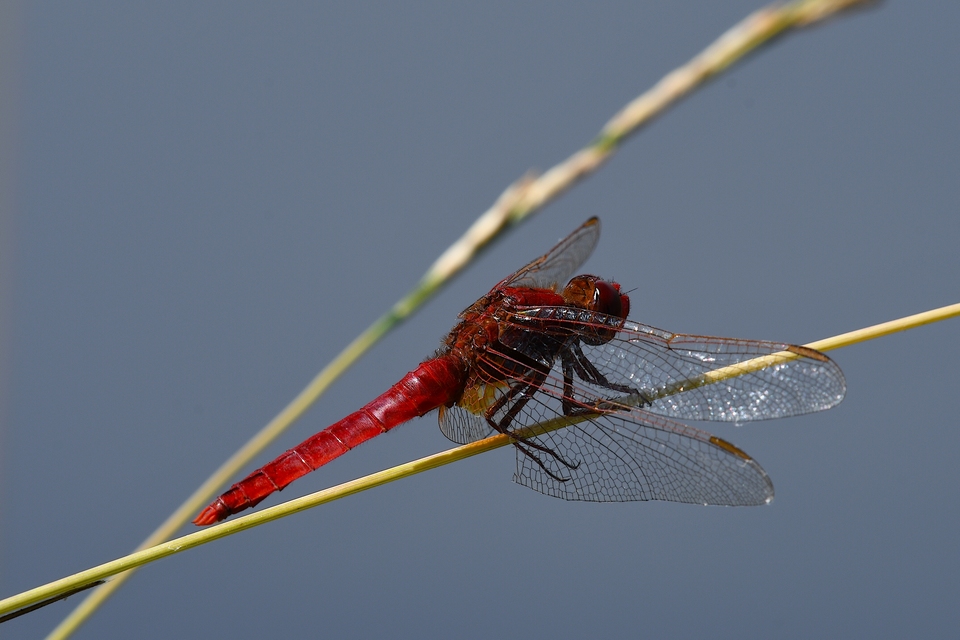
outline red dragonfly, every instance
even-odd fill
[[[517,454],[516,481],[542,493],[571,500],[610,501],[659,500],[718,505],[758,505],[770,502],[774,489],[765,471],[749,455],[728,442],[673,419],[737,422],[785,417],[832,408],[844,398],[845,380],[838,366],[822,353],[808,348],[779,343],[671,333],[627,320],[630,304],[620,285],[588,274],[567,281],[592,252],[599,239],[600,221],[593,217],[547,253],[505,279],[459,315],[460,319],[437,352],[372,402],[298,445],[236,484],[200,513],[193,523],[206,526],[258,504],[261,500],[360,444],[411,419],[438,408],[441,432],[455,443],[470,443],[497,432],[510,435]],[[705,375],[716,369],[786,350],[793,359],[709,384]],[[562,415],[571,425],[549,432],[530,428]]]

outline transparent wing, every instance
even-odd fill
[[[518,450],[515,481],[547,495],[569,500],[608,501],[658,500],[711,505],[744,506],[769,503],[775,494],[772,483],[761,466],[748,455],[732,445],[707,433],[684,424],[635,409],[629,412],[604,415],[537,437],[538,443],[550,453],[534,452],[536,459]],[[531,413],[536,407],[529,405]]]
[[[457,444],[466,444],[486,438],[493,434],[494,430],[482,415],[474,413],[460,406],[455,406],[448,408],[444,407],[440,408],[439,421],[440,429],[444,436]]]
[[[748,455],[734,446],[705,432],[635,407],[603,402],[601,397],[579,385],[577,392],[580,411],[589,405],[603,413],[579,416],[580,422],[546,433],[529,430],[571,411],[564,401],[569,395],[569,385],[564,380],[562,365],[557,365],[548,375],[514,380],[514,387],[525,387],[527,382],[537,379],[536,393],[516,395],[491,417],[495,422],[509,425],[508,431],[516,435],[518,442],[516,481],[545,494],[570,500],[605,501],[658,500],[717,505],[757,505],[769,502],[773,496],[773,486],[764,470]]]
[[[610,342],[598,346],[580,345],[583,355],[604,377],[611,386],[627,387],[641,394],[645,411],[663,416],[691,420],[741,422],[786,417],[832,408],[845,396],[845,381],[841,369],[824,354],[808,348],[773,342],[671,333],[645,325],[627,321]],[[618,325],[618,319],[564,306],[524,310],[515,326],[530,330],[530,317],[549,320],[550,325],[573,334]],[[710,383],[710,372],[785,351],[792,359]],[[579,379],[577,390],[588,398],[616,398],[624,393]]]
[[[600,220],[594,216],[559,243],[546,254],[530,263],[502,282],[499,286],[540,288],[560,290],[592,253],[598,242],[600,231]]]

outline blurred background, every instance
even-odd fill
[[[761,3],[600,3],[589,4],[303,3],[4,3],[3,13],[2,160],[2,430],[0,434],[0,598],[121,556],[138,544],[207,476],[291,399],[348,341],[389,307],[507,186],[530,168],[547,169],[589,141],[614,113]],[[729,509],[660,503],[584,504],[550,499],[511,482],[514,454],[505,449],[386,486],[167,559],[142,570],[79,631],[75,638],[270,637],[410,638],[581,637],[954,637],[960,620],[960,479],[957,395],[960,319],[832,352],[848,378],[848,398],[829,413],[764,423],[705,427],[754,455],[774,480],[778,498],[768,507]],[[891,2],[779,40],[682,102],[634,138],[600,171],[497,243],[452,284],[363,359],[247,472],[370,400],[435,350],[459,311],[592,215],[600,215],[605,233],[586,269],[632,288],[633,319],[670,330],[803,343],[958,301],[960,114],[960,6],[951,2]],[[372,441],[287,489],[284,500],[447,448],[433,413]],[[78,596],[2,625],[4,638],[42,638],[80,601]]]

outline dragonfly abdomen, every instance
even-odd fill
[[[362,443],[415,417],[421,416],[438,407],[456,401],[462,393],[466,377],[465,366],[460,358],[449,353],[426,361],[406,375],[383,394],[360,409],[304,441],[234,485],[203,511],[193,522],[199,525],[207,525],[254,506],[274,492],[281,490],[293,481],[322,466]]]

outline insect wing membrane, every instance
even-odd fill
[[[559,291],[587,259],[591,255],[599,240],[600,228],[599,218],[590,219],[543,256],[525,266],[505,281],[502,286],[540,288],[544,288]]]
[[[545,494],[570,500],[605,501],[659,500],[716,505],[757,505],[769,502],[773,496],[773,486],[764,470],[749,456],[735,447],[696,428],[634,408],[610,409],[602,415],[579,416],[580,422],[530,438],[538,447],[526,446],[526,453],[518,448],[515,481]],[[543,384],[540,391],[528,400],[517,416],[517,424],[538,425],[563,414],[562,401],[564,386],[562,371],[555,370]],[[585,399],[591,395],[584,385],[578,385],[578,394]]]
[[[845,381],[841,369],[825,355],[811,349],[780,343],[673,333],[627,320],[612,339],[601,345],[579,344],[584,356],[612,385],[634,389],[649,401],[643,408],[658,415],[687,420],[742,422],[787,417],[828,409],[839,403],[845,395]],[[560,307],[521,310],[515,317],[517,325],[530,324],[532,318],[549,320],[556,331],[587,334],[600,328],[614,326],[618,319],[594,313]],[[788,359],[745,373],[710,382],[704,377],[720,369],[777,353],[785,353]],[[601,388],[598,393],[608,396]]]

